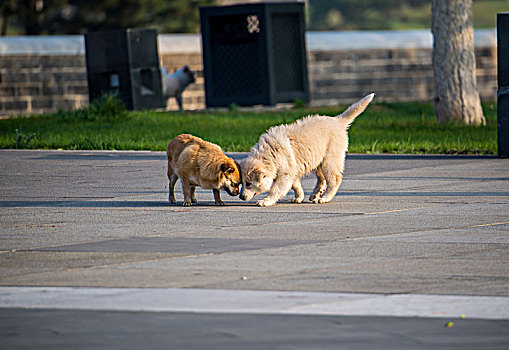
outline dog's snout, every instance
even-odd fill
[[[238,188],[233,188],[235,189],[231,190],[231,194],[232,196],[236,196],[239,195],[239,191],[240,192]]]
[[[238,187],[225,187],[224,190],[231,196],[238,196],[240,191]]]

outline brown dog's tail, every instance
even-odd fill
[[[375,96],[375,93],[371,93],[362,99],[348,107],[349,108],[340,115],[335,118],[337,118],[344,122],[349,126],[355,119],[359,115],[364,111]]]

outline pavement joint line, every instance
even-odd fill
[[[290,220],[286,221],[270,222],[258,224],[254,224],[245,226],[246,227],[248,226],[255,227],[273,225],[286,224],[291,223],[313,221],[330,219],[334,219],[354,216],[373,215],[391,213],[425,209],[441,207],[442,206],[427,206],[425,207],[420,207],[400,209],[391,210],[378,212],[362,213],[355,213],[357,212],[349,213],[325,213],[327,216],[320,217],[314,218],[310,218]],[[238,228],[237,226],[222,226],[218,229],[227,229]],[[317,213],[323,215],[324,213]]]
[[[337,242],[348,241],[370,239],[377,239],[385,237],[414,234],[422,232],[426,232],[431,231],[435,232],[444,230],[445,231],[454,230],[458,230],[471,228],[488,227],[492,226],[509,224],[509,222],[505,223],[487,224],[472,225],[470,226],[448,227],[442,227],[432,228],[432,227],[421,230],[408,231],[402,232],[398,232],[382,234],[374,236],[345,237],[347,238],[333,240]],[[450,244],[456,244],[454,241]],[[443,245],[447,243],[442,242]]]
[[[177,312],[217,314],[271,314],[294,315],[355,316],[413,317],[458,319],[463,315],[470,319],[509,320],[509,297],[493,296],[471,296],[420,294],[330,293],[324,292],[276,291],[234,290],[221,289],[137,288],[41,287],[0,287],[0,309],[39,309],[153,312]]]
[[[399,209],[389,210],[383,211],[366,213],[363,215],[374,215],[379,214],[394,213],[408,211],[413,210],[417,210],[433,208],[442,207],[440,206],[428,206],[424,207],[409,208]]]
[[[483,224],[468,226],[464,228],[472,228],[483,227],[492,226],[505,225],[509,224],[509,222],[501,222],[499,223],[495,223]]]

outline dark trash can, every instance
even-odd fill
[[[159,68],[159,60],[157,48],[157,31],[150,29],[123,29],[89,33],[85,34],[85,40],[87,71],[89,98],[91,102],[105,94],[118,94],[119,98],[125,103],[127,109],[134,110],[166,107],[161,88],[161,80]]]
[[[207,107],[228,106],[234,103],[238,105],[271,105],[298,100],[309,103],[309,95],[305,38],[304,3],[259,3],[218,7],[201,7],[200,11],[206,103]]]
[[[499,157],[509,157],[509,12],[497,14],[497,51],[498,81],[497,104],[497,125],[498,153]]]

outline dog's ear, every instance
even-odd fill
[[[227,173],[233,173],[235,170],[232,166],[227,163],[223,163],[221,166],[221,171]]]
[[[188,73],[190,71],[189,66],[185,65],[183,68],[183,72]]]
[[[240,164],[238,163],[240,162],[235,161],[235,164],[238,170],[240,176],[241,175],[242,177],[242,169]]]

